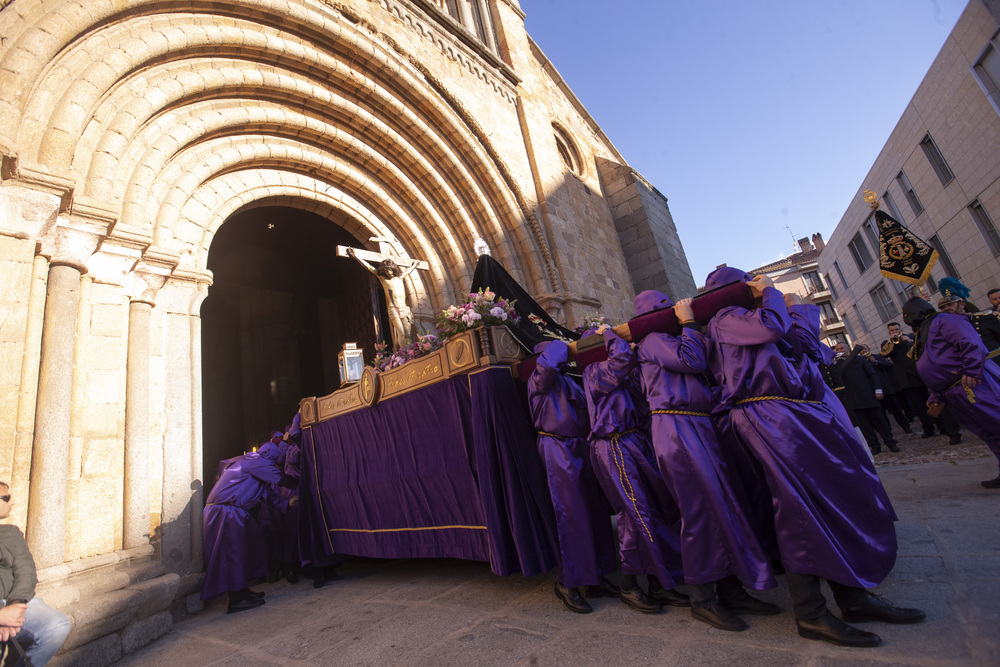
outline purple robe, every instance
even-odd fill
[[[801,378],[793,363],[794,341],[784,339],[791,331],[793,324],[781,293],[772,287],[764,290],[761,308],[751,311],[735,306],[719,311],[709,325],[710,348],[709,365],[721,388],[719,409],[729,409],[730,431],[758,462],[772,497],[778,546],[783,564],[790,572],[815,575],[852,587],[878,586],[894,565],[897,547],[891,504],[873,469],[860,464],[856,437],[824,402],[816,400],[814,377]]]
[[[943,402],[958,421],[984,441],[996,457],[1000,460],[1000,367],[992,363],[986,363],[988,351],[981,338],[966,316],[958,314],[938,313],[929,325],[925,347],[916,364],[920,375],[930,391],[929,402]],[[981,384],[966,391],[960,382],[962,374],[981,379]]]
[[[628,344],[609,329],[603,333],[609,359],[585,367],[583,378],[591,422],[591,460],[598,480],[617,515],[622,573],[628,575],[655,575],[665,588],[673,589],[682,576],[679,536],[679,518],[675,502],[656,467],[648,439],[648,408],[641,394],[635,353]]]
[[[203,514],[206,571],[201,599],[208,599],[224,592],[241,590],[246,587],[249,579],[266,575],[268,571],[264,540],[260,529],[251,514],[266,489],[280,481],[281,473],[275,462],[252,453],[239,458],[225,470],[207,498]]]
[[[535,428],[539,431],[538,450],[546,468],[549,490],[555,511],[561,566],[559,577],[566,587],[573,588],[584,585],[597,585],[601,574],[614,572],[617,568],[615,545],[610,518],[611,510],[594,474],[590,458],[588,413],[583,389],[559,370],[568,358],[567,346],[561,341],[553,341],[545,347],[528,382],[529,404]]]
[[[703,375],[707,365],[707,339],[697,330],[686,326],[679,337],[663,333],[650,333],[640,342],[638,355],[643,388],[652,411],[652,443],[659,470],[677,503],[682,517],[681,546],[685,582],[689,584],[707,584],[734,574],[755,590],[776,586],[765,552],[751,520],[745,513],[747,502],[741,482],[733,478],[732,462],[722,448],[709,415],[713,407],[712,391]]]

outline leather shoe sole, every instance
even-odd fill
[[[236,613],[259,607],[265,604],[265,600],[261,598],[247,598],[238,602],[228,604],[227,613],[230,614]]]
[[[708,607],[691,607],[691,613],[692,617],[719,629],[723,630],[736,632],[746,630],[748,626],[745,621],[716,602]]]
[[[798,633],[801,637],[812,640],[822,640],[839,646],[858,647],[872,647],[877,646],[881,643],[881,639],[878,635],[852,627],[830,614],[815,620],[797,620]]]
[[[690,597],[674,589],[661,589],[654,591],[649,591],[649,597],[662,605],[685,608],[691,606]]]
[[[985,488],[993,489],[1000,488],[1000,475],[994,479],[981,482],[981,486]]]
[[[777,605],[762,601],[747,594],[740,599],[731,600],[720,598],[720,602],[726,609],[739,614],[768,616],[781,614],[781,609]]]
[[[642,613],[653,614],[662,612],[662,607],[659,603],[648,596],[642,589],[638,587],[634,589],[622,589],[620,595],[621,602],[626,605]]]
[[[576,613],[585,614],[593,611],[592,607],[587,602],[576,588],[570,589],[558,583],[555,584],[555,594],[569,611]]]
[[[619,597],[621,589],[606,578],[602,576],[598,585],[587,586],[587,597]]]
[[[879,621],[892,624],[912,624],[921,622],[926,618],[926,614],[921,610],[912,608],[903,608],[880,604],[874,604],[862,607],[842,609],[841,614],[844,621],[849,623]]]

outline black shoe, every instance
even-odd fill
[[[874,594],[869,594],[868,600],[862,605],[841,609],[843,619],[848,622],[880,621],[892,624],[910,624],[917,623],[925,619],[925,613],[919,609],[894,607],[888,600]]]
[[[925,431],[921,436],[922,439],[926,439],[935,437],[935,435],[936,435],[934,431]]]
[[[649,597],[662,605],[677,607],[691,607],[690,597],[682,593],[675,589],[666,589],[661,586],[656,588],[652,584],[648,593]]]
[[[728,610],[738,614],[759,615],[776,615],[781,613],[781,609],[777,605],[754,598],[745,589],[740,589],[739,593],[734,595],[728,596],[719,595],[719,602]]]
[[[912,434],[913,432],[912,428],[908,425],[903,427],[903,430],[905,434]]]
[[[987,480],[980,483],[984,488],[993,489],[1000,488],[1000,476],[991,480]]]
[[[643,588],[637,587],[630,589],[621,589],[620,594],[621,602],[642,613],[659,613],[663,610],[661,604],[647,595]]]
[[[877,447],[879,448],[870,448],[873,455],[877,455],[882,453],[881,447]]]
[[[892,441],[891,443],[886,442],[886,446],[891,452],[896,453],[900,452],[900,450],[896,441]]]
[[[276,583],[281,577],[279,571],[275,570],[270,572],[269,573],[266,580],[269,583]]]
[[[230,601],[226,613],[231,614],[259,607],[265,604],[265,600],[261,598],[253,598],[251,597],[236,601]]]
[[[601,575],[598,585],[592,585],[587,587],[586,597],[620,597],[620,588],[614,584],[605,577]]]
[[[290,571],[286,576],[286,581],[290,584],[294,584],[298,583],[299,579],[298,575],[295,571]]]
[[[693,618],[723,630],[736,632],[746,630],[748,626],[745,621],[731,611],[727,609],[716,600],[708,606],[704,607],[691,607],[691,614]]]
[[[956,434],[958,435],[954,435],[950,436],[950,439],[949,444],[952,445],[960,444],[962,440],[962,438],[961,434]]]
[[[556,595],[562,602],[567,609],[575,613],[585,614],[594,611],[589,604],[583,597],[578,588],[568,588],[561,584],[556,582],[554,590]]]
[[[265,598],[265,593],[261,591],[254,591],[247,589],[246,592],[246,597],[250,599],[256,599],[261,600]]]
[[[803,620],[797,619],[798,634],[804,638],[814,640],[822,640],[839,646],[860,647],[872,647],[881,644],[881,639],[878,635],[852,627],[829,613],[828,613],[818,619],[812,620]]]

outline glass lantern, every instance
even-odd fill
[[[360,381],[364,367],[363,350],[357,347],[356,343],[344,343],[343,348],[338,354],[338,364],[341,381],[342,386]]]

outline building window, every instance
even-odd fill
[[[478,0],[472,0],[471,3],[473,22],[478,36],[483,43],[488,45],[488,41],[486,33],[486,27],[480,5]]]
[[[955,178],[943,156],[929,133],[925,135],[920,144],[927,158],[943,186],[947,186]]]
[[[845,315],[843,320],[847,333],[851,340],[857,340],[857,337],[849,318]]]
[[[828,286],[834,299],[838,299],[839,297],[833,281],[829,275],[825,275],[825,279]]]
[[[987,243],[991,250],[994,257],[1000,256],[1000,237],[994,224],[978,199],[969,204],[968,208]]]
[[[961,277],[946,250],[944,245],[936,233],[928,239],[928,243],[938,252],[940,264],[945,270],[948,275],[960,280]]]
[[[1000,32],[994,34],[992,38],[971,69],[973,74],[997,113],[1000,114]]]
[[[448,14],[457,21],[461,22],[461,17],[458,5],[456,0],[445,0],[445,3]]]
[[[888,190],[883,193],[883,199],[887,212],[896,220],[901,223],[905,222],[889,191]]]
[[[915,216],[919,215],[924,209],[904,172],[900,171],[896,178],[897,182],[902,190],[911,207]]]
[[[853,304],[853,309],[855,317],[858,321],[860,325],[863,332],[868,334],[869,329],[863,316],[860,309],[857,304]]]
[[[865,222],[862,227],[872,247],[877,250],[880,248],[879,237],[879,232],[875,222],[875,214],[873,213]]]
[[[875,288],[870,291],[870,295],[877,311],[883,322],[888,322],[899,315],[899,310],[895,300],[891,296],[883,280]]]
[[[855,234],[849,245],[850,252],[861,274],[873,263],[872,257],[859,232]]]
[[[577,175],[583,175],[583,168],[579,153],[567,132],[557,125],[553,124],[553,128],[558,151],[567,169]]]
[[[807,294],[811,295],[817,292],[824,291],[825,287],[823,281],[818,272],[810,271],[803,274],[802,278],[806,288]]]
[[[839,264],[839,260],[834,262],[834,267],[839,278],[844,286],[845,290],[849,290],[850,286]]]
[[[834,307],[830,302],[824,302],[820,304],[819,303],[821,323],[824,326],[830,326],[839,322],[840,320]]]
[[[831,334],[828,339],[830,342],[830,346],[834,347],[838,344],[842,343],[846,345],[851,346],[845,334],[841,332],[836,332],[838,333]]]

